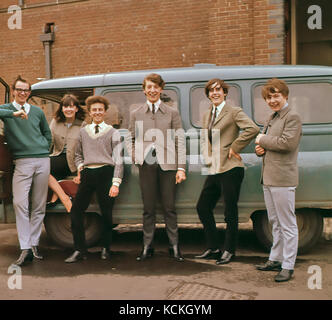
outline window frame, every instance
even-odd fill
[[[292,80],[284,79],[280,79],[285,81],[291,92],[291,90],[290,86],[294,84],[308,84],[327,83],[331,85],[332,85],[332,81],[328,79],[294,79]],[[263,127],[265,123],[259,123],[256,119],[255,115],[254,90],[259,86],[264,86],[266,83],[266,81],[259,81],[252,84],[250,89],[251,103],[251,107],[252,119],[258,126]],[[332,120],[328,122],[304,122],[303,121],[302,126],[319,126],[332,124]]]

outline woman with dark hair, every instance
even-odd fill
[[[64,191],[58,182],[58,180],[64,179],[66,176],[71,175],[77,171],[74,160],[75,148],[79,134],[79,132],[85,117],[85,112],[80,105],[78,100],[73,94],[66,94],[62,99],[53,119],[50,124],[50,128],[52,133],[52,141],[50,158],[51,160],[51,173],[49,179],[49,187],[54,191],[51,200],[48,204],[49,207],[55,205],[59,198],[68,212],[70,212],[72,205],[71,199]]]

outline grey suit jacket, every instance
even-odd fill
[[[209,174],[213,174],[222,173],[230,170],[235,167],[245,167],[242,161],[232,157],[228,160],[229,149],[232,148],[235,152],[239,153],[244,147],[248,145],[253,138],[259,133],[259,128],[255,124],[245,113],[240,107],[234,107],[226,103],[222,110],[214,122],[212,129],[212,145],[208,138],[208,128],[211,118],[212,104],[207,112],[204,114],[203,119],[201,137],[201,152],[203,155],[205,163],[208,167]]]
[[[134,110],[130,114],[130,118],[129,131],[131,135],[127,141],[127,148],[135,164],[142,165],[153,144],[156,150],[156,156],[159,164],[162,170],[176,170],[179,168],[185,169],[186,165],[186,151],[185,136],[180,115],[177,109],[161,102],[158,110],[154,115],[150,110],[147,103],[145,103]]]
[[[297,160],[300,140],[302,132],[302,125],[300,116],[289,106],[280,111],[278,116],[273,119],[272,120],[273,114],[268,120],[264,127],[263,132],[267,131],[266,135],[260,139],[259,145],[265,149],[266,151],[263,157],[263,161],[261,177],[261,183],[268,186],[289,187],[293,187],[298,185],[298,171]]]

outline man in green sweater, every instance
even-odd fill
[[[43,111],[37,107],[26,103],[31,90],[30,84],[19,76],[14,82],[12,87],[14,102],[0,106],[0,118],[4,123],[4,131],[5,137],[14,160],[13,191],[13,205],[16,217],[16,224],[21,251],[21,255],[15,263],[17,266],[22,266],[28,262],[32,261],[34,257],[38,259],[43,259],[38,250],[38,246],[44,217],[48,187],[48,181],[50,169],[49,150],[52,139],[51,133]],[[31,193],[31,205],[29,208],[29,193]]]

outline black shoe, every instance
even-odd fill
[[[281,269],[281,271],[277,274],[279,275],[275,276],[275,281],[278,282],[285,282],[290,280],[294,271],[293,270]]]
[[[217,260],[219,259],[221,255],[221,251],[219,249],[211,250],[213,249],[208,249],[205,251],[200,255],[195,256],[195,258],[200,259],[204,259],[211,260],[209,259]]]
[[[45,259],[44,258],[39,252],[38,247],[36,246],[32,246],[32,250],[31,248],[34,258],[41,260]]]
[[[220,259],[216,261],[216,264],[219,265],[223,264],[227,264],[232,260],[234,260],[235,255],[225,250],[222,255]]]
[[[17,266],[23,266],[27,264],[29,262],[33,261],[33,254],[31,249],[26,249],[22,250],[21,254],[17,261],[14,264]]]
[[[101,254],[101,258],[102,260],[106,260],[110,259],[110,253],[109,249],[108,249],[104,247],[105,248],[102,248]]]
[[[87,260],[87,258],[86,254],[81,253],[80,251],[76,250],[72,255],[65,260],[66,263],[74,263],[80,260]]]
[[[256,269],[262,271],[280,271],[281,269],[281,262],[268,260],[266,263],[260,265],[256,265]]]
[[[136,259],[138,261],[143,261],[147,259],[147,258],[151,258],[152,257],[154,253],[154,249],[149,246],[144,246],[143,249],[140,254]]]
[[[169,252],[170,256],[176,260],[176,261],[180,262],[184,261],[184,260],[183,256],[182,256],[178,245],[173,245],[173,246],[169,248]]]

